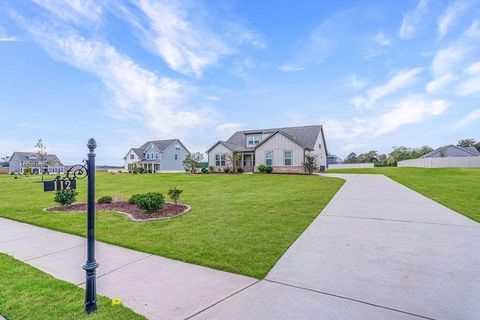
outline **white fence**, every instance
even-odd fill
[[[450,157],[428,158],[422,158],[409,160],[399,161],[398,163],[398,167],[411,167],[432,168],[455,167],[480,167],[480,156],[475,156],[473,157]]]
[[[328,165],[328,169],[356,169],[371,168],[375,167],[373,163],[352,163],[350,164],[332,164]]]

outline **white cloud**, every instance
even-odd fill
[[[135,121],[157,133],[167,137],[182,137],[190,129],[209,123],[210,119],[205,118],[206,110],[190,110],[185,107],[185,101],[189,96],[189,87],[185,83],[164,77],[159,77],[154,73],[140,66],[127,56],[119,52],[108,43],[87,39],[70,29],[63,30],[56,25],[54,29],[44,24],[32,23],[17,15],[16,19],[30,34],[34,40],[54,58],[94,75],[107,87],[112,94],[114,99],[108,112],[111,116]]]
[[[301,71],[305,69],[304,67],[292,64],[287,64],[279,67],[278,69],[283,72],[296,72]]]
[[[455,125],[456,128],[464,127],[480,119],[480,108],[475,110],[474,110],[458,121]]]
[[[235,132],[239,130],[243,127],[243,125],[239,123],[223,123],[225,124],[220,124],[216,126],[216,130],[222,137],[226,137],[231,135]]]
[[[432,72],[437,76],[450,72],[455,68],[462,62],[466,59],[471,51],[470,46],[466,43],[462,41],[457,41],[444,48],[438,50],[433,59],[432,66]]]
[[[76,24],[82,24],[86,21],[97,23],[101,22],[103,10],[99,2],[92,0],[70,0],[66,1],[62,0],[33,0],[36,4],[41,6],[57,16],[65,22],[72,22]]]
[[[352,101],[357,108],[370,108],[379,100],[395,93],[399,90],[408,86],[412,84],[417,80],[417,76],[422,72],[423,68],[412,68],[399,71],[386,83],[382,85],[377,86],[368,90],[364,96],[355,97]]]
[[[478,76],[474,77],[468,78],[460,83],[459,84],[456,90],[456,94],[460,96],[465,96],[477,93],[480,93],[480,76]]]
[[[480,61],[476,61],[478,62],[473,63],[467,67],[464,71],[465,73],[470,74],[479,74],[480,72]]]
[[[0,42],[8,42],[19,41],[19,39],[18,38],[7,34],[5,30],[0,26]]]
[[[469,2],[464,0],[457,0],[451,3],[450,3],[444,12],[438,20],[438,32],[440,39],[446,35],[456,19],[458,19],[461,14],[468,8]]]
[[[419,0],[417,5],[413,10],[408,12],[404,17],[399,31],[399,37],[403,39],[408,39],[413,37],[417,30],[418,25],[422,22],[422,19],[427,12],[427,8],[429,0]]]
[[[442,114],[450,107],[450,103],[444,100],[430,100],[421,95],[413,95],[398,101],[398,102],[393,105],[393,109],[378,118],[373,122],[377,123],[373,129],[373,137],[386,134],[406,125],[418,123],[420,122],[429,116],[437,116]]]
[[[426,87],[426,91],[430,93],[437,93],[439,92],[452,82],[457,79],[457,77],[450,73],[448,73],[432,80],[428,83]]]
[[[351,75],[346,84],[346,86],[355,89],[360,89],[366,86],[367,84],[368,83],[364,80],[358,77],[358,75],[354,74],[352,75]]]
[[[386,36],[383,32],[378,32],[373,38],[374,42],[378,45],[383,46],[388,46],[392,44],[392,40]]]

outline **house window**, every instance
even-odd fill
[[[157,159],[159,159],[159,154],[157,152],[155,155],[156,160]]]
[[[130,155],[130,159],[134,160],[132,159],[134,159],[134,155],[132,155],[134,154]]]
[[[272,166],[273,164],[273,151],[266,151],[265,154],[265,164],[269,166]]]
[[[175,160],[178,160],[178,156],[179,155],[175,154]]]
[[[218,166],[224,166],[226,165],[225,160],[225,154],[216,154],[215,157],[215,165]]]
[[[180,150],[180,146],[179,145],[175,145],[175,150],[179,151]]]
[[[150,154],[147,153],[147,159],[149,159],[150,158]]]
[[[322,146],[320,142],[319,144],[319,148],[320,150]]]
[[[291,166],[292,164],[292,151],[288,150],[290,151],[284,151],[284,166]]]
[[[260,135],[250,135],[248,136],[247,137],[247,146],[254,146],[260,143],[261,137]]]

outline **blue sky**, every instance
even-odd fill
[[[17,150],[32,150],[36,139],[42,138],[50,151],[58,154],[64,163],[74,163],[84,158],[86,141],[92,136],[98,141],[98,164],[120,164],[128,149],[151,139],[181,138],[191,151],[204,151],[217,140],[226,138],[236,130],[301,125],[324,124],[329,152],[344,156],[350,152],[374,150],[389,152],[393,146],[445,145],[467,137],[480,139],[480,0],[421,1],[162,1],[146,0],[102,1],[13,0],[0,3],[0,107],[2,134],[0,149],[2,156]]]

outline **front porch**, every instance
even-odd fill
[[[253,153],[242,153],[242,156],[240,162],[240,166],[244,171],[245,172],[254,172],[255,162],[255,154]]]
[[[160,162],[158,161],[143,161],[141,162],[140,162],[128,164],[128,169],[129,171],[134,169],[135,168],[141,168],[147,173],[155,173],[160,172]]]

